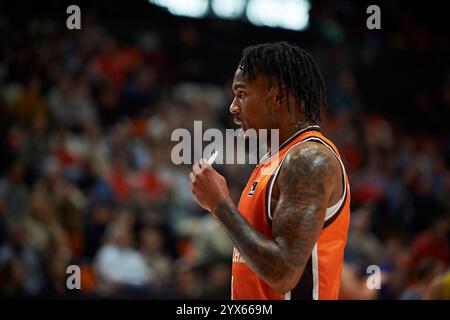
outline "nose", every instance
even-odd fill
[[[237,104],[236,103],[236,98],[234,98],[229,108],[229,111],[230,113],[235,115],[240,113],[240,110]]]

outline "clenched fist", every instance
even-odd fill
[[[194,196],[199,205],[210,212],[213,213],[224,200],[231,201],[231,199],[225,178],[216,171],[205,159],[201,159],[200,162],[193,165],[193,170],[189,176],[189,185]]]

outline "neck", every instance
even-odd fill
[[[284,143],[290,138],[298,132],[298,131],[303,130],[311,126],[315,125],[315,124],[308,122],[304,122],[294,126],[293,125],[287,126],[289,125],[284,125],[279,127],[279,138],[278,145],[280,146]],[[268,146],[270,151],[272,146],[270,140]]]
[[[298,132],[307,128],[310,126],[318,126],[317,124],[309,123],[310,122],[306,122],[295,126],[279,126],[279,139],[278,144],[272,147],[272,144],[270,138],[271,134],[269,134],[268,141],[268,143],[266,147],[267,152],[259,161],[260,164],[262,162],[273,154],[281,148],[285,142],[286,142],[293,136]]]
[[[280,128],[280,145],[282,144],[299,131],[307,128],[313,125],[315,125],[309,122],[303,122],[293,126],[284,126]]]

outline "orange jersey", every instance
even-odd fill
[[[272,240],[271,221],[272,217],[271,206],[271,197],[273,186],[285,156],[292,147],[307,141],[313,141],[321,143],[330,149],[340,162],[343,175],[343,193],[339,201],[334,205],[326,210],[326,215],[323,228],[311,254],[301,278],[293,290],[285,294],[278,293],[265,283],[247,264],[235,247],[233,252],[232,275],[232,299],[238,300],[243,299],[253,300],[262,299],[280,300],[287,299],[338,299],[341,272],[350,219],[350,190],[347,175],[337,149],[334,144],[320,133],[318,126],[311,126],[298,132],[280,146],[279,151],[261,162],[256,166],[248,182],[241,195],[238,210],[253,227],[268,238]]]

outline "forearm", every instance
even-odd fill
[[[234,205],[224,200],[215,211],[214,215],[220,220],[240,254],[252,270],[256,272],[269,286],[278,291],[285,291],[284,288],[291,282],[294,275],[282,251],[276,242],[268,239],[262,234],[253,228],[241,214],[237,210]]]

